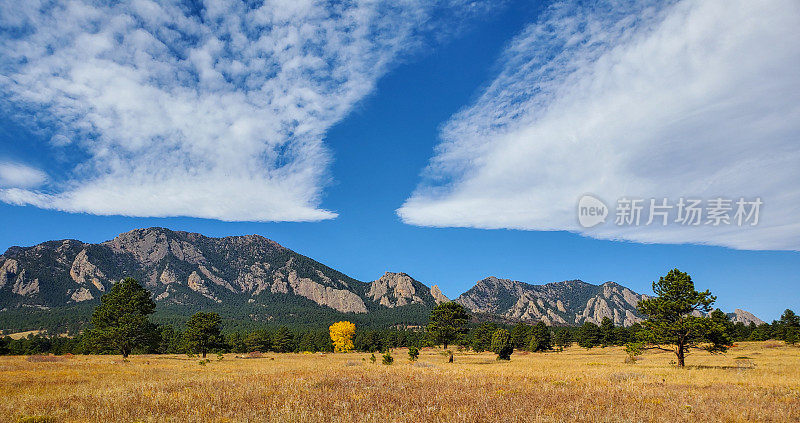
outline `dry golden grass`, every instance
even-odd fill
[[[440,350],[423,350],[417,363],[408,362],[405,349],[394,350],[395,365],[370,364],[367,354],[265,354],[260,358],[240,359],[231,354],[203,366],[184,356],[133,356],[128,363],[114,356],[74,356],[58,362],[32,362],[23,357],[0,357],[0,422],[12,422],[31,417],[49,418],[53,422],[244,422],[388,422],[450,421],[485,422],[572,421],[800,421],[800,348],[742,342],[725,355],[694,353],[688,357],[686,370],[672,366],[673,354],[649,352],[636,364],[624,364],[625,353],[619,348],[585,350],[574,346],[561,353],[531,354],[515,353],[510,362],[497,362],[492,354],[456,354],[455,364],[447,364]]]

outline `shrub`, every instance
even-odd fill
[[[513,346],[509,332],[505,329],[497,329],[492,336],[491,351],[498,355],[497,360],[510,360],[510,356],[513,352]]]
[[[389,351],[387,350],[385,354],[382,357],[382,363],[385,365],[390,365],[392,364],[394,360]]]
[[[419,350],[418,348],[414,346],[410,346],[408,349],[409,360],[413,362],[417,360],[419,355]]]
[[[643,343],[638,342],[633,342],[625,345],[625,352],[628,353],[624,363],[635,364],[638,356],[642,354]]]

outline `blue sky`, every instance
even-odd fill
[[[182,10],[100,10],[98,16],[135,16],[143,23],[107,28],[108,40],[94,38],[78,53],[62,34],[82,34],[95,23],[81,21],[87,10],[60,11],[76,18],[47,32],[48,11],[5,9],[0,48],[8,59],[1,62],[0,177],[0,248],[68,237],[96,243],[137,227],[160,226],[218,236],[258,233],[364,281],[376,279],[385,271],[404,271],[454,297],[489,275],[537,283],[576,279],[597,283],[612,280],[647,294],[652,281],[675,266],[691,274],[700,289],[711,289],[723,309],[745,308],[765,320],[776,319],[784,308],[800,309],[800,229],[792,217],[798,208],[798,105],[798,43],[762,52],[777,37],[796,39],[797,5],[776,0],[755,11],[746,3],[680,2],[657,8],[643,2],[628,1],[613,14],[603,14],[581,3],[516,2],[472,6],[455,1],[436,11],[411,2],[406,10],[347,10],[340,13],[268,10],[269,31],[230,22],[213,27],[192,21],[180,24],[185,40],[161,33],[165,15],[178,23]],[[682,196],[764,197],[765,208],[758,227],[616,227],[610,222],[593,229],[578,227],[574,209],[578,196],[589,191],[608,202],[625,195],[672,199]],[[272,44],[308,27],[327,28],[327,36],[273,54],[272,71],[264,71],[263,51],[250,57],[243,46],[257,43],[265,32]],[[678,28],[706,28],[713,34],[744,16],[749,24],[725,34],[719,48],[698,49],[718,37],[698,30],[672,44],[658,36]],[[382,24],[369,24],[357,42],[330,36],[370,18]],[[22,52],[18,40],[62,46],[40,54]],[[119,40],[118,51],[148,51],[144,57],[107,52],[109,40]],[[729,63],[744,53],[756,64],[732,70]],[[140,26],[159,36],[158,41],[133,37]],[[163,66],[143,75],[139,61]],[[126,79],[100,72],[113,64]],[[216,12],[221,16],[248,15],[235,9]],[[164,118],[167,109],[186,113]],[[235,44],[237,34],[250,41]],[[39,92],[57,100],[41,100]]]

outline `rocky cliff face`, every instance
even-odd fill
[[[727,313],[732,322],[737,323],[741,322],[745,325],[749,325],[752,323],[758,325],[766,323],[751,313],[747,311],[739,309],[735,309],[733,313]]]
[[[542,285],[533,285],[517,281],[490,277],[480,281],[471,289],[458,297],[456,301],[474,312],[500,315],[506,319],[531,322],[542,321],[549,325],[579,325],[585,322],[600,323],[605,316],[611,318],[615,324],[628,326],[643,319],[636,311],[636,306],[640,300],[646,297],[611,281],[601,285],[593,285],[579,280],[567,281]]]
[[[648,298],[614,282],[607,282],[600,285],[594,285],[579,280],[575,280],[537,285],[505,279],[490,277],[477,282],[474,287],[454,300],[476,313],[497,315],[511,321],[535,322],[542,321],[549,325],[562,326],[576,326],[588,322],[600,324],[604,317],[608,317],[618,326],[629,326],[644,319],[636,310],[639,301]],[[737,308],[733,313],[727,313],[733,323],[741,322],[748,325],[752,322],[757,324],[765,323],[749,312]],[[699,311],[694,315],[701,316]]]
[[[438,304],[442,302],[449,301],[441,292],[437,286],[430,288],[412,278],[408,275],[404,273],[397,273],[387,272],[380,278],[370,283],[369,289],[366,295],[375,302],[390,308],[412,304],[429,304],[433,303]]]
[[[255,321],[269,321],[282,316],[282,322],[302,322],[313,314],[319,320],[344,317],[329,313],[350,313],[349,320],[361,316],[378,316],[382,323],[424,324],[431,307],[448,300],[436,285],[430,288],[406,274],[389,272],[369,283],[359,281],[258,235],[211,238],[199,234],[148,227],[124,233],[109,241],[94,245],[74,240],[50,241],[28,248],[10,247],[0,258],[0,311],[60,308],[96,304],[113,283],[125,277],[134,277],[152,292],[156,303],[173,307],[173,311],[224,310],[230,316],[237,313]],[[456,300],[473,312],[498,315],[507,320],[534,322],[542,321],[550,325],[579,325],[585,322],[599,323],[608,316],[618,325],[630,325],[642,319],[636,312],[636,305],[644,296],[613,282],[595,285],[577,280],[538,285],[490,277],[480,281]],[[731,316],[734,321],[762,323],[760,319],[738,308]]]
[[[89,244],[74,240],[52,241],[27,248],[13,247],[0,257],[0,308],[34,307],[38,308],[59,307],[99,299],[115,281],[125,277],[134,277],[150,290],[158,303],[180,306],[269,302],[275,296],[302,297],[321,307],[326,307],[340,312],[362,314],[374,309],[400,307],[410,304],[435,305],[437,300],[426,286],[404,274],[388,273],[373,283],[360,282],[261,236],[253,235],[219,238],[212,238],[193,233],[173,231],[162,228],[146,228],[124,233],[109,241],[99,244]]]

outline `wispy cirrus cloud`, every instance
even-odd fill
[[[42,171],[36,168],[24,164],[11,162],[4,162],[0,164],[0,188],[6,187],[25,188],[32,188],[37,187],[46,182],[47,178],[46,174]]]
[[[21,110],[52,134],[50,148],[76,151],[69,157],[82,157],[66,175],[51,175],[49,186],[34,190],[29,185],[0,189],[0,200],[66,211],[141,216],[190,216],[232,220],[311,221],[336,217],[336,213],[318,207],[331,155],[322,142],[327,129],[344,117],[360,99],[373,91],[376,82],[396,60],[445,24],[433,16],[468,17],[489,6],[457,1],[434,3],[422,1],[333,3],[297,0],[255,3],[238,1],[192,2],[135,0],[128,2],[56,1],[0,2],[0,90],[7,105]]]
[[[587,4],[558,3],[511,42],[501,58],[501,70],[474,104],[450,118],[441,133],[442,141],[419,187],[397,212],[406,223],[417,225],[571,231],[598,238],[660,243],[699,243],[743,249],[800,249],[800,185],[800,30],[800,4],[790,0],[746,1],[686,0],[659,4],[642,1],[612,1]],[[686,225],[617,226],[610,222],[590,229],[580,227],[576,218],[577,199],[586,192],[612,203],[622,197],[659,198],[762,198],[764,203],[757,227]]]

